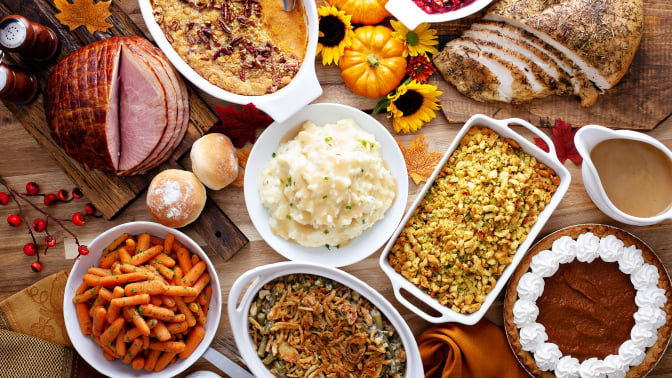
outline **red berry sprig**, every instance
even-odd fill
[[[8,192],[0,192],[0,205],[7,205],[11,198],[16,204],[19,210],[14,214],[10,214],[7,218],[8,224],[13,227],[18,227],[23,223],[26,227],[31,238],[32,242],[25,244],[23,248],[24,254],[36,257],[36,261],[31,264],[32,271],[39,272],[43,269],[40,260],[39,247],[34,232],[45,233],[44,244],[44,254],[46,254],[48,249],[56,245],[57,239],[49,232],[48,227],[49,221],[52,220],[57,223],[60,228],[71,235],[74,239],[78,247],[78,252],[80,256],[88,254],[89,251],[87,246],[80,243],[77,237],[61,220],[51,217],[50,214],[43,210],[31,201],[27,196],[36,196],[40,195],[40,188],[38,184],[34,182],[30,182],[26,184],[26,193],[20,193],[8,185],[4,179],[0,176],[0,183],[6,188]],[[58,202],[66,202],[76,198],[82,198],[83,194],[78,188],[74,188],[71,193],[71,198],[67,190],[61,189],[56,194],[52,193],[43,194],[45,206],[51,206]],[[35,210],[41,213],[45,218],[35,218],[32,223],[26,221],[23,216],[22,202],[28,204]],[[76,212],[72,217],[72,223],[80,227],[86,223],[86,217],[83,212]],[[95,214],[95,209],[92,205],[88,204],[84,207],[86,212],[93,211]]]

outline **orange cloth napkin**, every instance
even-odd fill
[[[426,330],[419,336],[418,343],[426,378],[447,378],[451,377],[462,378],[508,378],[529,377],[516,358],[509,345],[503,330],[488,319],[484,319],[472,326],[453,323],[448,323],[434,326]]]
[[[102,375],[97,372],[80,357],[73,348],[66,332],[63,314],[63,305],[64,291],[68,275],[68,271],[61,271],[45,278],[0,302],[0,377],[25,377],[29,378],[42,377],[97,377]]]

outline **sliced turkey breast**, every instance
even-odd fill
[[[505,35],[495,30],[471,29],[464,32],[463,37],[468,38],[479,43],[485,43],[501,47],[504,53],[519,55],[523,57],[534,71],[536,76],[544,81],[554,94],[558,94],[562,95],[574,93],[574,88],[569,75],[564,71],[545,53],[521,39],[515,39]]]
[[[476,23],[472,24],[471,28],[475,30],[492,30],[511,38],[525,42],[545,54],[569,77],[574,89],[573,94],[579,96],[581,100],[581,106],[585,107],[590,106],[596,101],[599,95],[599,91],[592,82],[591,83],[580,68],[560,51],[537,37],[533,34],[504,22],[490,21],[481,21]]]
[[[643,0],[499,0],[491,6],[484,17],[485,20],[503,21],[528,31],[559,50],[575,63],[600,90],[609,89],[623,77],[634,57],[641,39],[643,23]]]

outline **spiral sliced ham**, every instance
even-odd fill
[[[61,61],[50,75],[45,92],[45,110],[53,139],[62,147],[67,154],[88,168],[114,172],[120,175],[143,173],[166,160],[183,137],[188,125],[188,99],[185,85],[160,50],[141,37],[114,37],[93,43],[77,50]]]
[[[596,101],[599,94],[617,84],[625,74],[635,55],[641,39],[643,22],[643,0],[497,0],[487,11],[482,20],[475,23],[461,37],[448,42],[443,50],[434,56],[434,62],[444,79],[452,84],[463,94],[479,101],[521,102],[554,94],[559,95],[576,95],[580,97],[582,106],[590,106]],[[512,92],[512,96],[497,96],[497,92],[508,93],[508,88],[498,89],[496,83],[505,83],[513,73],[492,70],[492,62],[481,57],[495,57],[500,62],[511,62],[516,69],[526,72],[525,78],[518,84],[523,88]],[[471,50],[469,67],[464,72],[466,60],[452,58],[465,47]],[[488,94],[479,93],[485,71],[496,78],[487,83]]]

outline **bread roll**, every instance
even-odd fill
[[[236,151],[231,141],[226,135],[219,133],[212,133],[203,136],[193,143],[190,154],[193,172],[205,186],[213,190],[219,190],[225,187],[231,183],[237,178],[239,169]]]
[[[204,208],[207,197],[206,191],[204,186],[192,172],[174,169],[168,169],[161,172],[154,177],[151,182],[148,189],[146,202],[149,213],[156,221],[166,226],[174,228],[184,227],[196,220]]]

